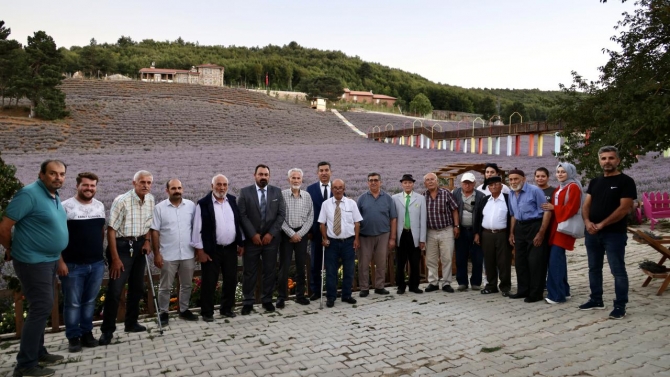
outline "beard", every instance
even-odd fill
[[[221,193],[216,191],[213,191],[213,195],[217,198],[220,199],[224,198],[226,194],[225,192]]]
[[[291,185],[291,189],[295,190],[299,190],[301,187],[301,185]]]
[[[261,188],[263,188],[267,186],[268,182],[268,180],[266,179],[262,179],[256,184]]]

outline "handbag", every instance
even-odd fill
[[[585,225],[582,217],[582,213],[583,195],[582,196],[578,212],[567,220],[558,223],[557,231],[561,233],[572,237],[576,239],[584,237],[585,231]],[[568,202],[569,198],[568,192],[566,186],[566,193],[564,205]]]

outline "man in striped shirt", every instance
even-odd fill
[[[301,188],[303,176],[303,171],[298,168],[288,170],[288,180],[291,188],[282,191],[286,207],[286,216],[282,228],[282,241],[280,247],[278,282],[278,298],[276,304],[277,308],[284,308],[285,301],[288,297],[288,276],[293,254],[295,251],[296,281],[296,302],[302,305],[307,305],[311,302],[305,296],[305,260],[307,253],[307,235],[311,228],[314,216],[312,199],[309,193]]]
[[[109,283],[104,307],[103,322],[101,326],[102,335],[99,341],[99,345],[106,345],[111,342],[116,326],[116,319],[121,292],[124,286],[128,281],[128,289],[125,319],[125,332],[145,332],[146,328],[138,323],[139,309],[139,301],[142,297],[144,292],[143,280],[146,262],[143,254],[151,253],[150,235],[149,233],[154,211],[154,197],[150,192],[153,179],[151,172],[140,170],[133,177],[133,189],[117,197],[111,207],[107,233],[108,244],[107,259],[109,266]]]

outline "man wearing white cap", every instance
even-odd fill
[[[474,174],[467,172],[461,178],[461,187],[455,189],[453,195],[458,205],[460,224],[460,236],[455,240],[456,258],[456,266],[457,268],[456,279],[458,283],[458,291],[465,291],[468,287],[468,258],[472,263],[472,274],[469,282],[472,290],[480,290],[482,281],[483,252],[480,245],[474,243],[474,224],[481,221],[475,209],[479,205],[484,201],[485,195],[481,192],[475,189],[476,180]]]

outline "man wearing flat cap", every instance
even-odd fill
[[[481,290],[482,278],[483,254],[481,247],[474,242],[474,224],[482,221],[475,209],[484,199],[486,195],[475,189],[476,180],[473,173],[467,172],[461,178],[461,187],[456,188],[453,192],[458,208],[460,223],[460,236],[455,241],[457,271],[456,276],[459,291],[465,291],[468,287],[468,258],[472,263],[472,274],[469,282],[472,290]]]
[[[424,292],[419,287],[420,280],[419,269],[421,251],[425,250],[427,222],[426,202],[424,196],[413,191],[415,180],[411,174],[404,174],[400,180],[403,191],[392,196],[398,217],[397,223],[396,274],[397,293],[402,294],[406,291],[405,270],[408,261],[410,270],[408,287],[410,292],[419,294]]]
[[[510,204],[509,208],[512,216],[511,229],[509,241],[515,248],[515,266],[517,274],[517,293],[508,297],[516,299],[523,298],[525,302],[531,303],[543,300],[546,279],[548,259],[548,249],[545,237],[545,233],[551,219],[552,212],[543,210],[541,205],[547,202],[543,191],[536,186],[528,184],[525,179],[525,173],[518,169],[514,169],[509,172],[509,182],[513,192],[510,196]]]

